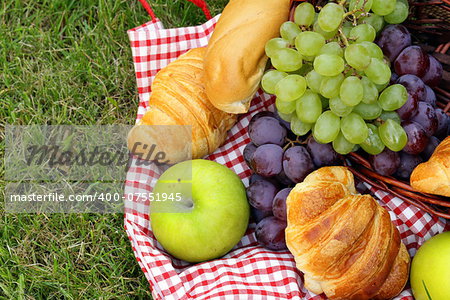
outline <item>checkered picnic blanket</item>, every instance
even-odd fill
[[[288,251],[270,251],[258,245],[254,235],[255,224],[250,224],[245,236],[227,255],[219,259],[196,264],[189,264],[170,256],[157,241],[151,231],[148,202],[132,201],[126,203],[124,225],[137,260],[150,285],[154,299],[326,299],[325,295],[315,295],[304,288],[302,273],[296,269],[293,257]],[[219,16],[216,16],[200,26],[180,28],[164,29],[162,23],[155,17],[149,22],[128,31],[134,63],[140,102],[137,114],[138,121],[146,111],[151,91],[151,84],[157,72],[179,56],[192,48],[206,46]],[[450,222],[426,213],[400,199],[367,185],[377,197],[380,204],[389,211],[392,221],[396,225],[411,256],[415,254],[419,246],[427,239],[439,233],[450,229]],[[250,141],[247,131],[247,127],[252,116],[259,111],[274,109],[274,97],[259,91],[254,98],[249,112],[239,118],[238,122],[229,132],[225,144],[206,158],[226,166],[237,173],[247,187],[251,171],[243,160],[243,149]],[[153,166],[139,166],[133,163],[128,172],[125,185],[125,194],[149,193],[161,172]],[[413,299],[409,286],[395,299]]]

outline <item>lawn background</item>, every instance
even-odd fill
[[[85,125],[112,124],[134,124],[138,101],[131,52],[125,31],[149,21],[148,15],[137,0],[98,1],[78,0],[0,0],[0,153],[2,157],[0,165],[0,256],[0,299],[147,299],[151,297],[148,284],[135,259],[123,227],[123,214],[6,214],[4,210],[4,124],[22,125],[31,124],[81,124]],[[195,25],[206,21],[200,9],[185,0],[149,1],[166,28]],[[208,0],[213,15],[220,13],[227,0]]]

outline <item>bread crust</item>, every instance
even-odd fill
[[[205,60],[206,93],[214,106],[223,111],[236,114],[248,112],[251,100],[258,89],[268,59],[265,53],[265,43],[272,38],[279,36],[279,29],[282,23],[288,20],[290,0],[230,0],[217,23],[208,45]]]
[[[303,182],[296,185],[287,198],[287,227],[285,232],[287,245],[295,259],[297,268],[305,274],[305,287],[318,295],[323,292],[331,299],[389,299],[399,294],[408,280],[410,257],[402,243],[397,229],[391,222],[388,211],[383,208],[369,195],[360,195],[355,192],[353,174],[344,167],[324,167],[308,175]]]
[[[422,192],[450,197],[450,136],[447,136],[438,146],[428,161],[420,164],[414,169],[411,175],[410,180],[411,187],[418,191]]]
[[[193,158],[200,158],[213,152],[225,141],[228,130],[236,123],[236,115],[226,113],[214,107],[207,97],[205,92],[203,60],[207,48],[196,48],[187,52],[158,72],[152,84],[152,93],[150,97],[148,110],[138,124],[128,133],[128,148],[136,153],[144,153],[144,158],[149,151],[149,147],[144,148],[144,144],[150,145],[154,144],[159,148],[155,151],[161,151],[165,153],[170,163],[174,163]],[[153,126],[156,125],[189,125],[192,127],[168,126]],[[138,142],[143,143],[136,147]]]

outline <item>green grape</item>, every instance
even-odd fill
[[[350,33],[350,32],[354,26],[353,25],[351,22],[344,22],[344,24],[342,26],[342,31],[346,37],[349,37]]]
[[[345,59],[350,66],[357,70],[363,70],[368,67],[371,61],[371,56],[370,58],[369,53],[367,50],[363,45],[359,44],[350,44],[345,50],[344,55]]]
[[[373,3],[371,8],[374,13],[378,15],[383,16],[390,14],[395,8],[396,0],[373,0]]]
[[[311,3],[305,2],[302,3],[296,7],[294,14],[294,20],[296,24],[303,26],[309,26],[314,22],[315,16],[315,11],[314,7]]]
[[[382,85],[376,84],[375,83],[376,89],[377,87],[378,92],[382,92],[389,84],[389,82],[384,83],[386,84],[380,84]]]
[[[384,25],[384,19],[383,17],[373,13],[371,13],[370,16],[361,18],[360,21],[363,23],[371,25],[376,31],[377,32],[381,31],[383,29]]]
[[[279,112],[277,112],[280,118],[285,121],[287,122],[291,122],[292,118],[294,115],[294,113],[290,114],[286,114]]]
[[[290,72],[296,71],[302,67],[302,58],[301,54],[297,51],[293,49],[287,48],[278,49],[272,56],[271,61],[272,65],[279,71]]]
[[[330,42],[322,46],[322,47],[319,52],[318,55],[323,54],[327,54],[336,55],[342,57],[343,57],[344,52],[339,43],[335,42]]]
[[[293,44],[297,35],[302,32],[298,25],[295,23],[291,21],[287,21],[283,23],[280,28],[280,34],[282,38],[288,41],[289,41],[290,44]]]
[[[304,60],[309,62],[313,62],[315,58],[315,56],[303,56],[303,58]]]
[[[378,102],[373,102],[375,103],[368,104],[361,102],[353,108],[353,112],[358,114],[359,115],[365,120],[373,120],[377,118],[381,115],[382,111],[382,109],[379,104]]]
[[[368,104],[373,103],[377,101],[379,92],[378,92],[377,88],[367,77],[363,76],[362,75],[361,81],[363,88],[363,95],[362,102]]]
[[[263,90],[267,93],[271,94],[275,94],[275,87],[278,82],[282,79],[287,76],[287,73],[275,70],[269,70],[264,73],[264,74],[262,78],[261,83]]]
[[[353,149],[355,146],[355,144],[351,143],[347,140],[345,138],[342,133],[343,132],[339,132],[339,133],[335,140],[333,140],[332,144],[333,148],[336,152],[340,154],[345,155],[353,151]]]
[[[374,124],[378,126],[382,124],[389,119],[390,119],[399,124],[401,124],[401,119],[398,114],[394,111],[383,111],[379,117],[375,120]]]
[[[395,84],[386,88],[379,96],[378,101],[383,110],[388,111],[393,111],[403,106],[406,102],[408,98],[408,94],[406,89],[403,85],[399,84]]]
[[[343,72],[344,68],[344,60],[340,56],[327,54],[321,54],[315,58],[313,65],[315,71],[323,76],[335,76]]]
[[[306,79],[308,87],[313,91],[317,93],[321,92],[320,91],[320,88],[323,77],[323,76],[317,73],[316,71],[312,70],[306,75]]]
[[[407,143],[407,137],[406,133],[399,123],[389,119],[379,126],[379,135],[382,141],[386,147],[393,151],[401,151]]]
[[[296,101],[296,112],[298,119],[305,123],[315,123],[318,118],[322,112],[322,104],[320,98],[317,94],[310,90],[306,90],[304,94],[301,98]]]
[[[350,142],[354,144],[359,144],[363,142],[368,136],[368,129],[366,124],[362,117],[355,113],[350,113],[350,114],[342,118],[341,123],[341,130],[345,138]]]
[[[366,41],[373,42],[376,36],[376,30],[371,25],[367,24],[361,24],[356,26],[351,29],[349,37],[357,43],[359,43],[363,41]]]
[[[343,103],[349,106],[354,106],[360,103],[363,97],[363,86],[359,78],[355,76],[350,76],[346,78],[345,78],[340,87],[339,94],[340,97]]]
[[[329,99],[319,94],[319,97],[321,101],[323,110],[327,109],[329,106]]]
[[[372,58],[384,59],[384,55],[380,47],[376,44],[372,42],[364,41],[358,44],[362,46],[367,50],[369,56]]]
[[[343,103],[339,97],[333,97],[335,98],[331,98],[329,101],[330,110],[335,114],[340,117],[346,116],[347,115],[352,112],[353,108],[353,106],[348,106]]]
[[[306,87],[306,82],[305,78],[299,75],[292,74],[285,77],[278,82],[275,87],[275,95],[282,101],[293,101],[301,97],[305,93]]]
[[[313,57],[317,55],[320,50],[325,44],[325,38],[320,34],[316,32],[309,31],[306,31],[299,33],[295,40],[295,45],[298,51],[304,56],[311,56]]]
[[[334,37],[338,33],[338,29],[335,30],[330,32],[325,31],[320,27],[318,22],[316,21],[313,26],[314,33],[315,32],[316,32],[320,34],[326,39],[330,39]]]
[[[375,58],[371,58],[371,62],[368,67],[364,71],[369,80],[376,84],[381,85],[388,83],[390,79],[391,75],[391,71],[389,67],[383,60]]]
[[[339,133],[340,129],[340,118],[330,111],[324,111],[319,117],[314,125],[313,134],[315,140],[320,143],[329,143],[336,139]]]
[[[282,101],[281,99],[277,98],[276,97],[275,104],[277,111],[281,112],[285,114],[289,114],[293,113],[296,109],[296,101]]]
[[[344,79],[344,75],[341,73],[337,75],[330,77],[323,77],[320,87],[320,94],[327,98],[332,98],[338,96],[340,87]]]
[[[380,137],[378,132],[378,128],[375,125],[371,124],[367,124],[368,130],[368,136],[366,140],[360,144],[360,145],[364,151],[372,155],[376,155],[380,153],[384,150],[385,146],[382,141]]]
[[[363,1],[365,0],[350,0],[349,5],[349,10],[352,11],[356,10],[362,10],[356,13],[355,15],[359,16],[362,12],[363,9],[364,12],[368,12],[370,9],[372,5],[373,1],[371,0]],[[365,4],[363,3],[366,2]],[[364,8],[363,6],[364,4]]]
[[[389,14],[384,16],[384,20],[388,23],[393,24],[399,24],[405,21],[407,18],[409,14],[409,6],[408,2],[397,1],[394,10]]]
[[[299,75],[304,76],[312,70],[313,70],[313,68],[312,64],[306,63],[304,63],[301,68],[295,71],[291,72],[288,73],[291,74],[295,74]]]
[[[265,48],[265,52],[268,57],[272,57],[279,49],[287,48],[289,46],[289,42],[287,40],[280,38],[273,38],[266,43]]]
[[[335,3],[327,3],[321,10],[319,13],[318,18],[318,22],[320,26],[324,31],[331,32],[337,29],[341,23],[342,20],[344,15],[344,11],[343,7]]]
[[[311,129],[313,125],[314,124],[309,123],[305,123],[300,120],[296,115],[297,114],[293,114],[290,123],[290,128],[293,133],[298,136],[302,136],[308,133]]]

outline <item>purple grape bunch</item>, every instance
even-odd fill
[[[263,111],[254,115],[249,124],[248,131],[251,142],[244,147],[243,155],[247,164],[254,173],[250,178],[250,183],[247,189],[247,195],[253,219],[256,223],[255,234],[259,243],[267,249],[276,250],[287,249],[284,234],[287,223],[286,199],[295,184],[303,181],[306,176],[319,167],[339,164],[341,160],[339,155],[335,152],[330,144],[321,144],[316,142],[313,137],[304,137],[301,142],[296,135],[292,133],[287,123],[280,118],[277,113]]]
[[[450,133],[450,117],[436,105],[436,95],[432,88],[437,86],[442,79],[443,69],[441,63],[434,57],[423,50],[420,46],[412,45],[411,35],[403,25],[387,25],[378,37],[377,43],[391,62],[393,69],[391,84],[401,84],[407,89],[408,99],[402,107],[396,110],[402,126],[407,136],[407,144],[400,152],[394,152],[386,149],[379,154],[369,156],[369,160],[373,168],[380,174],[388,176],[395,176],[401,179],[408,180],[413,170],[419,163],[428,160],[437,146]]]

